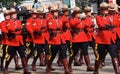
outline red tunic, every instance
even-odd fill
[[[62,31],[63,25],[61,19],[54,19],[54,18],[48,21],[48,27],[49,31],[53,33],[57,33],[56,36],[54,36],[50,35],[50,38],[48,43],[54,45],[58,45],[67,43],[65,41],[64,33],[63,35]],[[58,31],[58,29],[59,29],[59,30]]]
[[[12,46],[17,46],[24,45],[23,40],[22,32],[22,24],[20,20],[17,20],[13,21],[15,20],[10,20],[8,24],[4,25],[2,28],[3,33],[7,33],[6,34],[10,32],[13,32],[11,33],[15,34],[15,38],[14,38],[10,40],[7,39],[6,42],[7,45]],[[17,29],[20,28],[21,30],[17,31],[15,30]]]
[[[71,28],[74,30],[77,30],[81,32],[76,33],[72,34],[75,36],[70,40],[75,43],[78,42],[88,42],[88,39],[86,34],[84,30],[85,28],[85,21],[83,20],[81,20],[77,18],[72,18],[70,21]]]

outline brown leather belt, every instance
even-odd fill
[[[77,29],[73,31],[75,32],[73,33],[79,34],[80,32],[84,32],[84,29]]]
[[[53,33],[58,34],[62,34],[64,32],[60,31],[53,31]]]
[[[95,31],[88,31],[89,33],[93,33]]]

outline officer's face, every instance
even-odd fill
[[[7,20],[11,19],[10,18],[10,15],[6,15],[5,18]]]
[[[11,15],[12,20],[13,19],[16,19],[17,18],[17,14],[15,13]]]
[[[86,12],[86,16],[91,16],[91,12]]]
[[[74,16],[77,18],[80,18],[80,13],[78,13]]]
[[[66,15],[69,15],[69,13],[70,12],[66,11],[65,10],[64,15],[68,16]]]
[[[32,16],[31,14],[32,18],[36,18],[37,16],[37,14],[32,14]]]
[[[43,18],[43,14],[38,14],[37,17],[39,18]]]
[[[102,12],[104,15],[108,14],[108,10],[102,10]]]
[[[58,11],[55,11],[53,15],[56,17],[58,16]]]

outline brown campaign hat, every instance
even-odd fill
[[[33,14],[38,14],[39,12],[38,13],[37,9],[32,8],[34,9],[30,10],[30,13]]]
[[[10,14],[18,13],[18,11],[17,11],[13,8],[10,9]]]
[[[63,5],[62,10],[62,12],[68,11],[69,9],[67,5]]]
[[[42,8],[38,8],[37,11],[39,14],[43,14],[44,13],[44,9],[41,7]]]
[[[49,4],[48,7],[54,7],[54,5],[53,4]]]
[[[32,11],[32,6],[31,5],[27,5],[26,8],[26,9],[30,11],[31,9]]]
[[[73,12],[73,14],[80,13],[80,8],[78,7],[74,7]]]
[[[113,11],[117,10],[118,6],[115,4],[109,4],[109,8],[108,9],[109,11]]]
[[[104,2],[103,1],[100,5],[100,9],[103,10],[107,10],[109,6],[108,3]]]
[[[84,12],[91,12],[91,7],[90,6],[86,6],[84,9]]]
[[[55,12],[59,10],[58,9],[57,7],[52,7],[51,10],[51,12]]]

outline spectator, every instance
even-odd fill
[[[19,9],[16,3],[17,2],[13,2],[13,8],[17,11],[19,11]]]
[[[41,7],[41,3],[39,2],[37,1],[39,0],[34,0],[34,3],[33,8],[37,9]]]

